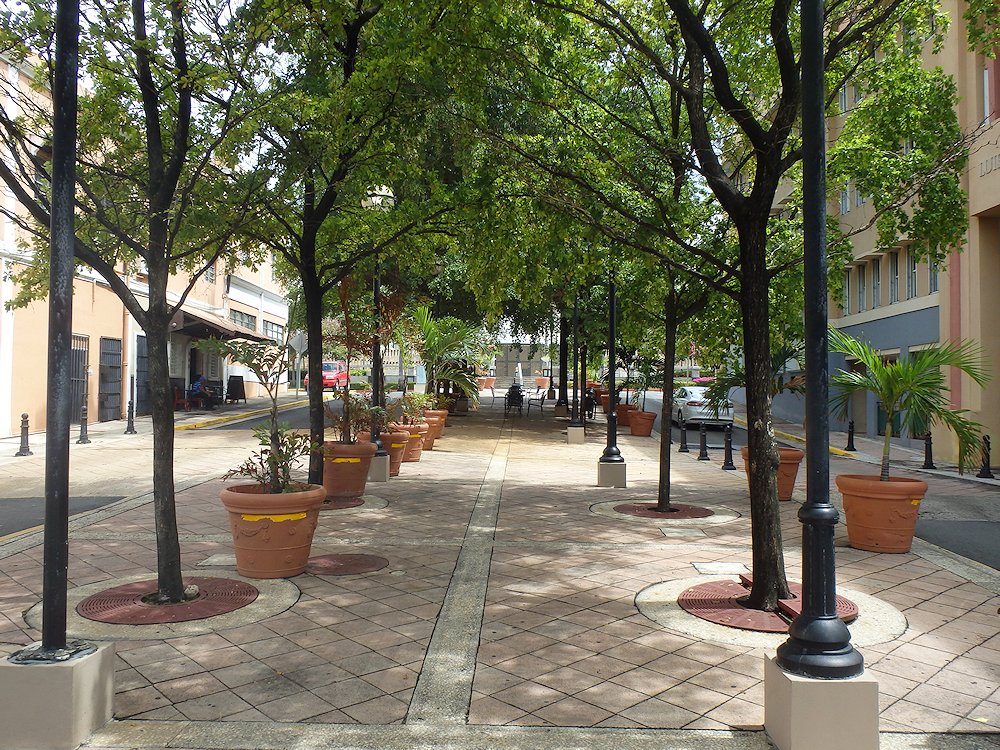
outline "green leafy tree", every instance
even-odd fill
[[[101,275],[147,335],[153,431],[153,491],[157,541],[158,599],[174,603],[184,599],[173,482],[173,397],[168,368],[168,337],[172,321],[200,276],[222,256],[234,259],[233,235],[246,218],[256,186],[239,165],[244,156],[243,131],[259,101],[251,83],[260,72],[255,33],[229,5],[210,2],[84,1],[81,5],[80,70],[88,85],[79,96],[75,258]],[[25,3],[24,12],[6,11],[0,29],[0,46],[9,60],[33,72],[33,89],[25,88],[15,75],[0,82],[6,106],[0,112],[0,137],[10,158],[0,161],[0,177],[25,211],[3,211],[29,236],[35,262],[22,279],[21,303],[46,292],[41,279],[50,222],[48,156],[52,114],[48,95],[53,73],[52,17],[44,3]],[[168,279],[187,276],[187,282],[179,295],[167,295]]]

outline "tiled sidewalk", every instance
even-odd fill
[[[304,575],[266,587],[238,621],[202,621],[164,633],[145,626],[115,626],[118,661],[114,723],[91,739],[87,748],[290,748],[301,737],[302,747],[464,747],[474,735],[488,747],[696,747],[763,748],[763,660],[777,644],[741,643],[739,630],[723,643],[693,620],[682,629],[667,628],[637,609],[635,595],[651,586],[692,579],[707,571],[741,571],[750,567],[748,492],[744,472],[723,472],[717,462],[674,454],[673,500],[728,510],[730,521],[669,523],[608,512],[608,504],[655,500],[656,442],[624,435],[618,440],[628,464],[629,489],[597,489],[596,470],[605,435],[594,429],[583,446],[569,446],[551,414],[503,420],[502,410],[487,407],[468,418],[452,418],[443,440],[388,484],[370,484],[363,508],[323,513],[312,554],[364,553],[389,559],[387,568],[351,577]],[[884,747],[1000,748],[1000,639],[997,614],[1000,575],[921,543],[906,555],[880,555],[851,549],[838,540],[839,583],[847,590],[877,597],[901,611],[909,626],[900,634],[860,648],[870,672],[879,679]],[[128,576],[156,577],[153,523],[149,502],[126,502],[91,515],[71,536],[70,587],[115,585]],[[217,496],[222,483],[207,468],[215,451],[228,460],[244,441],[207,432],[184,435],[198,451],[200,483],[193,479],[178,496],[183,559],[190,574],[234,576],[228,522]],[[40,637],[21,615],[41,598],[41,547],[15,539],[0,546],[0,638],[7,652]],[[799,524],[794,501],[782,507],[788,577],[799,578]],[[88,622],[73,618],[71,634],[95,638]],[[287,595],[281,612],[266,608]],[[562,728],[540,735],[532,727]]]

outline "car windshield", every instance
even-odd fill
[[[703,387],[688,387],[686,390],[686,397],[692,399],[703,399],[706,389]]]
[[[325,371],[335,371],[338,369],[336,363],[323,363],[322,368]]]

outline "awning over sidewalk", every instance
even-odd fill
[[[207,311],[194,309],[187,305],[182,305],[171,321],[171,333],[177,333],[200,339],[214,338],[229,339],[241,338],[257,341],[266,341],[270,339],[254,332],[243,328],[230,321]]]

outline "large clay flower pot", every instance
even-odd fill
[[[911,478],[893,477],[883,483],[877,475],[856,475],[848,474],[836,476],[836,484],[843,496],[843,504],[850,546],[862,550],[891,553],[904,553],[910,551],[920,504],[928,488],[926,481]]]
[[[428,430],[422,435],[422,450],[432,450],[436,439],[442,427],[443,418],[425,414],[425,420],[428,426]]]
[[[536,387],[543,390],[549,387],[549,377],[536,377],[535,379]]]
[[[360,442],[349,444],[327,440],[324,444],[324,459],[323,484],[329,499],[346,499],[357,498],[364,494],[371,461],[377,447],[372,442]]]
[[[497,377],[489,376],[485,378],[484,390],[494,388]]]
[[[423,447],[423,436],[428,430],[430,426],[426,423],[405,424],[405,429],[409,432],[409,436],[403,456],[403,462],[416,462],[420,460]]]
[[[449,414],[448,409],[425,409],[424,412],[425,417],[431,425],[434,434],[434,438],[442,438],[444,429],[447,423],[447,418]],[[440,423],[432,423],[430,417],[440,417]]]
[[[384,448],[389,453],[389,476],[395,476],[399,475],[404,453],[409,435],[407,431],[393,429],[391,432],[384,432],[379,434]]]
[[[630,413],[631,413],[637,410],[637,405],[626,403],[620,403],[616,405],[617,426],[626,427],[630,426]]]
[[[632,411],[629,416],[629,423],[630,431],[633,436],[642,436],[647,437],[651,435],[653,424],[657,416],[656,412]]]
[[[273,494],[265,492],[261,484],[227,486],[219,495],[229,514],[238,574],[252,578],[269,578],[290,577],[302,573],[308,560],[319,511],[327,493],[321,485],[306,485],[302,491]]]
[[[801,449],[783,447],[779,447],[779,465],[777,479],[777,492],[779,501],[790,501],[792,496],[799,466],[805,454]],[[749,475],[749,453],[747,445],[740,448],[745,470]]]

